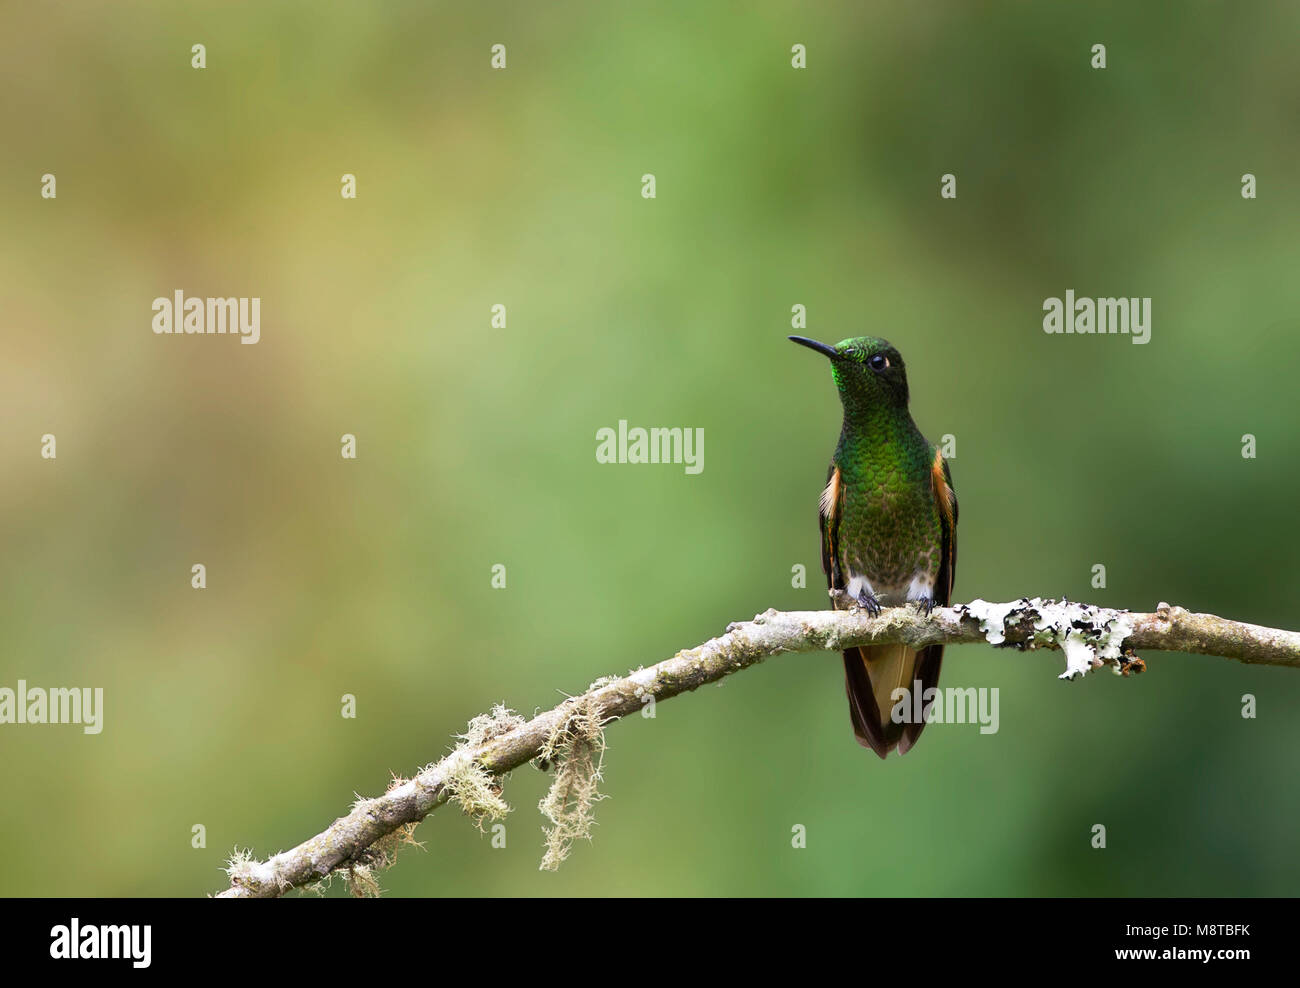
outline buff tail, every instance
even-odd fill
[[[882,760],[896,747],[902,755],[915,743],[925,725],[925,721],[910,722],[906,719],[896,722],[892,713],[898,701],[894,696],[895,689],[908,690],[905,712],[914,710],[912,695],[916,681],[920,681],[923,697],[925,689],[936,688],[943,650],[942,646],[930,646],[919,651],[902,644],[880,644],[847,649],[843,654],[846,676],[846,688],[854,734],[859,744],[871,748]]]

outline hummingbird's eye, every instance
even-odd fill
[[[869,358],[867,362],[869,367],[877,372],[882,371],[889,366],[889,360],[884,354],[875,354]]]

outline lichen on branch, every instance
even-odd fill
[[[556,763],[556,776],[541,809],[550,821],[542,868],[558,866],[576,839],[589,837],[602,763],[606,725],[656,702],[689,692],[782,653],[830,651],[874,643],[902,643],[914,646],[980,643],[1023,651],[1062,649],[1067,663],[1063,678],[1075,678],[1105,663],[1124,675],[1145,668],[1135,650],[1174,651],[1231,658],[1242,662],[1300,668],[1300,633],[1246,624],[1161,603],[1155,612],[1137,613],[1065,601],[1025,598],[1001,605],[982,601],[934,609],[928,616],[915,606],[888,608],[875,618],[860,610],[767,611],[748,621],[732,624],[723,635],[628,675],[597,680],[587,691],[527,720],[500,706],[473,719],[455,750],[409,779],[395,779],[383,796],[357,800],[350,812],[304,843],[260,862],[238,851],[227,868],[230,884],[218,897],[276,897],[291,889],[313,886],[337,872],[350,876],[354,893],[376,894],[375,871],[392,864],[399,843],[414,843],[414,826],[444,803],[453,800],[479,825],[509,811],[500,787],[509,771],[536,759]]]

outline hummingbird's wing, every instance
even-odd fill
[[[940,451],[936,448],[932,476],[932,487],[939,515],[941,532],[940,565],[933,593],[936,605],[946,606],[950,604],[955,571],[956,553],[956,527],[958,515],[958,504],[952,485],[950,468]],[[915,677],[921,683],[922,697],[931,689],[937,689],[944,647],[940,645],[932,645],[921,650],[915,666]],[[925,725],[924,719],[905,725],[902,739],[899,744],[900,753],[905,753],[916,741]]]
[[[958,517],[958,502],[953,488],[950,467],[940,452],[936,451],[934,478],[934,488],[939,510],[942,534],[940,570],[936,582],[936,603],[946,606],[951,603],[951,593],[954,580],[957,549],[956,528]]]
[[[821,558],[823,570],[826,575],[829,589],[845,589],[840,567],[838,548],[838,529],[842,494],[839,468],[833,462],[829,467],[826,486],[823,491],[819,503],[819,523],[821,535]]]

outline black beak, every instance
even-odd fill
[[[799,336],[789,336],[788,339],[799,344],[810,348],[819,352],[832,359],[837,359],[840,355],[835,347],[807,338]]]

